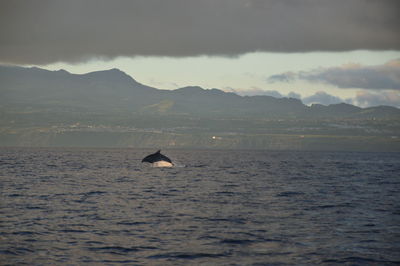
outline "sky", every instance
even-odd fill
[[[300,98],[306,104],[318,103],[327,104],[345,102],[364,107],[382,105],[400,106],[400,0],[295,0],[138,0],[134,1],[122,0],[107,1],[103,0],[70,1],[54,0],[2,0],[0,4],[0,64],[42,67],[51,70],[65,69],[72,73],[81,73],[114,68],[119,68],[141,83],[161,89],[172,89],[192,85],[197,85],[207,89],[216,88],[242,95],[265,95]]]

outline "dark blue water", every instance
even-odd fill
[[[307,264],[388,265],[400,263],[400,153],[283,152],[243,151],[207,151],[175,150],[163,151],[180,166],[173,168],[153,168],[141,165],[140,159],[154,151],[129,149],[90,150],[86,149],[35,149],[1,148],[0,153],[1,204],[0,213],[0,256],[2,265],[124,264],[133,265],[224,265]]]

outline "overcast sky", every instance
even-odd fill
[[[319,102],[327,104],[344,101],[363,106],[386,104],[400,107],[400,1],[396,0],[223,0],[120,0],[106,1],[102,0],[68,1],[50,0],[46,1],[8,0],[0,2],[0,64],[34,65],[52,69],[64,68],[73,73],[80,73],[116,67],[124,71],[142,83],[164,89],[171,89],[188,85],[199,85],[209,89],[214,87],[243,94],[267,94],[279,96],[301,97],[305,103]]]

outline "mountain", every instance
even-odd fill
[[[116,69],[94,72],[82,75],[72,74],[64,70],[56,71],[52,71],[36,68],[6,67],[2,66],[0,69],[0,92],[2,96],[0,102],[2,106],[10,107],[15,106],[26,108],[27,107],[45,107],[58,109],[63,108],[75,108],[94,111],[99,110],[130,109],[129,105],[140,103],[139,96],[144,98],[156,90],[156,89],[142,85],[121,71]]]
[[[141,84],[125,73],[117,69],[113,69],[82,74],[73,74],[64,70],[50,71],[34,67],[30,68],[11,66],[0,66],[0,107],[4,110],[12,109],[27,110],[77,111],[84,112],[120,112],[138,113],[152,115],[184,115],[205,117],[209,116],[233,118],[242,118],[246,117],[257,118],[299,118],[328,117],[332,118],[355,117],[371,118],[399,116],[400,110],[392,107],[386,107],[360,108],[349,104],[319,105],[306,106],[300,100],[291,98],[276,98],[269,96],[243,96],[215,89],[206,90],[197,86],[186,87],[174,90],[161,90]]]
[[[144,85],[118,69],[99,71],[79,75],[70,73],[64,70],[50,71],[34,67],[29,68],[6,66],[0,66],[0,146],[115,147],[172,148],[261,149],[317,150],[383,151],[400,151],[400,110],[393,107],[383,106],[364,108],[342,103],[327,106],[319,105],[306,106],[300,100],[291,98],[276,98],[269,96],[243,96],[215,89],[206,89],[196,86],[192,86],[171,90],[162,90]]]

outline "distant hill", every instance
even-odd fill
[[[362,118],[399,117],[400,113],[398,108],[383,106],[367,108],[361,108],[344,103],[326,106],[318,105],[306,106],[300,100],[291,98],[276,98],[269,96],[243,96],[215,89],[206,90],[197,86],[180,88],[176,90],[161,90],[141,84],[125,73],[117,69],[98,71],[80,75],[70,73],[64,70],[50,71],[34,67],[28,68],[9,66],[0,66],[0,107],[4,110],[12,109],[27,110],[46,110],[63,111],[78,110],[84,112],[124,112],[157,115],[171,114],[175,115],[206,116],[234,118],[252,117],[267,118],[307,118],[320,117],[333,118],[358,117]]]

